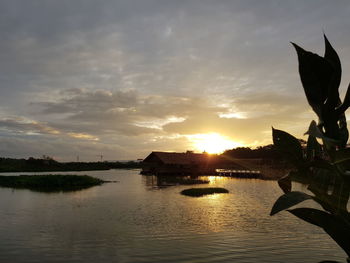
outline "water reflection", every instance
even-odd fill
[[[174,176],[158,176],[142,175],[144,183],[148,188],[153,189],[165,188],[170,186],[187,185],[203,184],[207,184],[211,181],[206,178],[197,176],[178,176],[180,177]]]
[[[225,177],[223,176],[158,176],[142,175],[143,182],[148,189],[159,189],[169,187],[171,186],[188,185],[211,184],[210,185],[224,184],[236,178]],[[259,180],[257,179],[241,179],[244,180]]]
[[[167,187],[159,187],[162,183],[151,177],[138,175],[138,171],[114,170],[83,172],[106,180],[117,180],[121,183],[108,184],[74,193],[62,193],[46,195],[25,190],[12,192],[11,189],[0,189],[0,209],[1,213],[0,228],[0,262],[126,262],[200,262],[204,263],[211,262],[275,262],[312,263],[327,259],[343,261],[345,255],[328,236],[318,228],[303,222],[286,213],[270,217],[269,212],[274,201],[282,193],[275,182],[256,180],[213,177],[201,177],[197,179],[209,180],[211,186],[223,187],[229,190],[230,194],[205,196],[200,198],[183,197],[180,192],[189,186],[178,184]]]

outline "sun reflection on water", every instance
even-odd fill
[[[199,234],[210,233],[217,233],[225,231],[228,225],[232,224],[232,221],[235,221],[234,216],[236,208],[232,200],[232,194],[230,190],[230,193],[220,193],[208,195],[198,198],[192,199],[188,199],[189,202],[188,205],[191,206],[191,216],[195,225],[197,225],[195,233]],[[228,180],[229,178],[224,177],[212,176],[201,176],[200,179],[209,181],[209,186],[224,187]],[[229,218],[227,215],[229,210],[231,215]]]
[[[212,184],[223,183],[229,179],[230,178],[219,176],[202,176],[201,179],[206,180],[210,181],[209,182],[209,184]]]

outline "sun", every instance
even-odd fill
[[[189,135],[188,137],[196,151],[204,152],[204,151],[211,154],[218,154],[224,152],[225,150],[234,148],[242,146],[242,144],[231,140],[228,138],[217,133],[210,133],[208,134],[201,134]]]

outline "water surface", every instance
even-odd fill
[[[230,194],[219,194],[197,198],[179,195],[182,190],[193,186],[184,186],[158,187],[156,178],[139,175],[137,170],[111,170],[103,171],[73,172],[94,176],[106,180],[117,180],[119,183],[110,183],[77,192],[59,193],[42,193],[25,190],[15,190],[7,188],[0,188],[0,262],[194,262],[294,262],[318,262],[326,259],[344,261],[346,256],[329,237],[318,228],[301,221],[286,212],[270,217],[269,214],[272,204],[281,193],[276,182],[251,179],[235,179],[219,177],[208,177],[211,186],[223,187],[229,190]]]

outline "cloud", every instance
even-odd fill
[[[181,122],[189,116],[205,114],[224,110],[222,108],[212,105],[202,98],[194,98],[156,95],[142,95],[134,90],[129,90],[123,91],[117,90],[113,92],[102,90],[93,90],[72,89],[61,92],[61,98],[56,98],[56,102],[42,102],[32,103],[31,105],[39,109],[38,114],[47,116],[54,115],[60,121],[53,122],[52,126],[67,129],[71,128],[75,132],[81,132],[85,130],[97,134],[107,134],[111,132],[124,135],[137,135],[151,133],[159,133],[163,125],[172,122]]]
[[[271,125],[287,126],[291,123],[304,123],[303,114],[307,114],[306,109],[302,107],[286,120],[285,116],[297,103],[285,105],[296,98],[286,96],[275,96],[271,94],[262,94],[258,93],[245,98],[227,99],[219,105],[212,100],[204,97],[188,97],[157,95],[144,95],[135,90],[117,90],[113,91],[80,89],[66,89],[56,93],[55,101],[43,101],[33,103],[29,106],[35,108],[34,120],[22,117],[12,118],[5,118],[0,121],[0,131],[7,134],[17,135],[23,140],[25,134],[31,136],[30,141],[34,140],[33,135],[53,138],[51,144],[59,140],[69,140],[74,145],[80,145],[80,141],[93,142],[95,147],[105,145],[114,145],[121,152],[130,153],[132,149],[142,153],[154,150],[183,150],[192,148],[188,135],[208,133],[218,133],[240,142],[253,145],[270,142],[269,135]],[[223,114],[231,114],[237,112],[244,113],[244,118],[219,117]]]
[[[40,123],[36,121],[25,119],[26,118],[16,117],[18,118],[13,118],[1,119],[0,122],[0,129],[10,132],[18,133],[31,134],[49,134],[56,135],[61,133],[60,131],[44,124],[45,123]]]
[[[41,114],[48,115],[53,114],[61,121],[52,122],[51,126],[76,133],[87,133],[102,136],[143,136],[163,138],[168,137],[170,142],[172,136],[177,135],[183,136],[192,134],[216,132],[248,144],[271,141],[265,137],[272,125],[283,127],[293,123],[295,128],[298,124],[307,126],[308,118],[313,115],[309,111],[306,104],[298,96],[282,95],[270,93],[258,93],[245,97],[227,99],[219,106],[211,100],[204,97],[184,97],[153,95],[143,95],[134,90],[117,91],[70,89],[60,93],[61,97],[55,103],[41,102],[33,105],[41,108]],[[236,118],[220,117],[226,114],[238,113],[242,114],[244,118]],[[304,131],[298,130],[299,136]],[[294,114],[289,114],[292,110]]]
[[[0,111],[0,137],[20,154],[30,152],[29,147],[39,151],[34,142],[43,144],[45,149],[63,156],[65,151],[70,153],[89,150],[96,152],[107,151],[112,158],[134,158],[155,149],[181,150],[191,146],[185,135],[208,132],[218,132],[249,144],[267,143],[271,141],[270,127],[284,128],[298,136],[302,134],[314,115],[310,110],[304,97],[297,70],[297,57],[289,41],[297,42],[307,49],[323,52],[322,28],[326,32],[341,57],[345,79],[350,67],[349,31],[350,23],[348,17],[350,6],[347,2],[332,3],[324,0],[314,0],[301,3],[293,1],[214,1],[207,0],[181,1],[161,1],[157,0],[137,1],[105,0],[97,2],[92,0],[60,1],[48,0],[43,3],[13,0],[0,2],[0,33],[2,37],[0,44]],[[54,148],[61,144],[67,147],[58,153]]]
[[[10,119],[4,119],[0,120],[0,131],[10,134],[29,135],[42,135],[46,136],[48,135],[64,137],[68,136],[69,137],[87,140],[99,141],[99,138],[86,133],[64,132],[66,131],[56,129],[52,127],[45,123],[41,123],[37,121],[27,119],[20,117]]]

